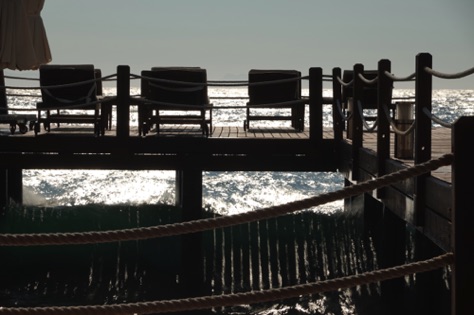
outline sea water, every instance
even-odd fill
[[[123,204],[174,204],[175,192],[175,171],[74,170],[24,170],[24,203],[33,205],[68,206],[91,204],[102,204],[106,205]],[[336,173],[274,172],[203,172],[203,205],[222,214],[229,214],[243,212],[296,200],[343,187],[343,177]],[[214,106],[219,107],[213,111],[213,126],[242,126],[245,118],[245,109],[236,107],[245,105],[246,99],[224,99],[228,97],[247,97],[247,90],[242,88],[210,88],[209,95]],[[332,123],[332,116],[329,105],[324,108],[324,124],[329,127]],[[335,211],[341,208],[342,201],[324,206],[323,211]],[[288,123],[261,121],[253,124],[263,126],[280,126]],[[131,126],[137,126],[136,108],[131,108]],[[114,95],[115,89],[106,89],[105,94]],[[324,95],[328,97],[332,91],[326,90]],[[138,94],[138,90],[132,90],[131,95]],[[303,95],[307,94],[308,90],[304,90]],[[21,102],[14,105],[22,106]]]
[[[130,205],[135,206],[155,204],[174,204],[175,192],[175,173],[170,171],[62,170],[33,170],[23,170],[24,194],[24,201],[26,205],[54,207],[93,205]],[[203,172],[203,203],[206,209],[223,215],[245,212],[269,206],[281,204],[343,188],[343,178],[339,173],[325,172]],[[335,314],[354,315],[358,314],[349,292],[340,292],[333,296],[333,302],[329,303],[330,295],[297,300],[294,304],[279,303],[260,309],[243,306],[229,311],[234,314],[256,313],[262,315],[279,314]],[[448,123],[453,123],[460,115],[474,115],[474,90],[434,90],[433,95],[433,114]],[[246,111],[242,108],[219,108],[214,111],[213,126],[242,126]],[[247,97],[247,90],[243,88],[210,88],[210,97]],[[317,212],[337,214],[343,210],[343,200],[308,210]],[[35,98],[10,97],[9,105],[13,107],[24,108],[33,106]],[[213,104],[220,107],[245,105],[246,99],[212,99]],[[323,106],[324,124],[327,128],[332,125],[332,117],[331,106]],[[405,98],[414,96],[414,90],[394,90],[394,97]],[[286,123],[258,121],[261,126],[273,126]],[[137,124],[136,109],[132,108],[131,115],[131,124]],[[115,89],[106,89],[105,94],[114,95]],[[323,96],[331,96],[331,90],[326,89]],[[338,307],[331,308],[335,300]],[[132,94],[138,94],[138,90],[133,90]],[[308,91],[304,90],[302,95],[307,95]]]
[[[25,203],[56,206],[68,205],[101,204],[107,205],[120,204],[174,204],[175,188],[175,171],[165,171],[62,170],[24,170],[24,179]],[[343,178],[339,173],[309,172],[203,172],[203,205],[223,214],[237,213],[292,201],[341,188],[343,184]],[[242,126],[245,118],[245,109],[241,108],[226,109],[221,107],[245,106],[246,99],[217,99],[213,97],[247,97],[247,88],[227,88],[211,87],[209,93],[213,104],[218,107],[213,114],[213,126]],[[474,94],[472,90],[434,90],[433,95],[433,114],[448,123],[454,122],[456,118],[462,115],[474,115]],[[323,122],[326,127],[332,126],[332,113],[331,106],[324,106],[323,115]],[[24,107],[30,106],[34,99],[14,98],[10,102],[11,106]],[[336,211],[342,207],[342,200],[322,207],[318,210],[329,212]],[[414,96],[414,90],[394,90],[393,97],[405,98]],[[275,126],[288,124],[286,122],[262,121],[253,123],[262,126]],[[136,108],[131,109],[131,123],[134,127],[137,123]],[[112,95],[116,92],[113,88],[105,89],[105,94]],[[332,90],[324,89],[324,96],[331,96]],[[132,95],[139,93],[138,89],[132,89]],[[303,90],[303,95],[308,95],[308,90]],[[306,116],[306,129],[309,120]]]

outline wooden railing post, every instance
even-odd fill
[[[0,114],[6,114],[8,113],[7,106],[7,101],[5,85],[4,73],[3,70],[0,70]]]
[[[18,168],[9,168],[7,172],[8,196],[9,200],[13,201],[17,204],[22,204],[23,202],[23,170]]]
[[[1,215],[5,213],[5,208],[7,207],[9,199],[8,196],[8,170],[5,168],[0,168],[0,215]]]
[[[309,69],[309,125],[310,140],[314,148],[315,147],[321,147],[320,145],[322,141],[323,129],[323,85],[323,75],[322,68],[314,67]]]
[[[130,133],[130,72],[130,67],[128,66],[121,65],[117,67],[117,136],[121,138],[129,137]]]
[[[353,102],[352,125],[352,180],[359,180],[359,151],[363,145],[363,137],[362,118],[358,109],[358,101],[363,102],[363,87],[364,83],[358,75],[364,73],[364,66],[361,64],[355,64],[353,70],[354,75],[353,80]]]
[[[431,160],[431,133],[432,124],[431,119],[423,112],[426,108],[430,113],[432,109],[432,76],[424,69],[427,67],[432,68],[432,56],[427,53],[421,53],[416,56],[416,71],[415,94],[415,150],[414,161],[416,165]],[[414,199],[415,211],[415,223],[419,226],[424,226],[425,188],[425,180],[431,173],[427,173],[417,177],[415,183]]]
[[[384,59],[379,61],[378,66],[378,83],[377,116],[378,120],[377,135],[377,168],[379,177],[386,174],[385,165],[385,161],[390,158],[390,123],[385,113],[385,109],[389,109],[391,102],[391,93],[393,82],[384,72],[391,72],[391,64],[389,60]],[[383,197],[383,189],[379,189],[377,192],[377,197],[379,198]]]
[[[195,296],[202,295],[204,287],[203,285],[204,279],[202,257],[203,250],[202,247],[202,232],[197,233],[182,235],[182,277],[181,281],[188,296]],[[202,208],[202,170],[190,168],[176,171],[176,205],[182,208],[182,222],[202,219],[203,215]]]
[[[452,310],[451,315],[465,315],[472,314],[474,307],[474,303],[473,299],[474,295],[474,259],[472,254],[474,251],[474,230],[471,225],[474,221],[474,212],[472,208],[472,201],[474,189],[473,179],[474,177],[474,153],[472,149],[472,136],[474,133],[474,117],[461,117],[455,122],[452,132],[452,151],[454,155],[454,162],[452,168],[453,205],[452,216],[452,247],[455,258],[452,276]]]
[[[0,168],[0,214],[2,214],[8,202],[8,184],[7,186],[8,181],[7,170],[6,168]],[[4,87],[5,85],[4,74],[3,70],[0,70],[0,86],[3,88],[0,88],[0,114],[7,114],[7,111],[5,109],[7,106],[6,92]]]
[[[342,78],[341,72],[341,68],[333,68],[332,74],[333,104],[333,121],[334,139],[338,144],[343,138],[344,120],[339,113],[337,106],[338,106],[338,102],[342,110],[342,91],[340,81],[336,78]]]

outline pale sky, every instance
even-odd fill
[[[334,66],[352,70],[355,63],[362,63],[367,70],[375,70],[380,59],[392,60],[392,72],[398,76],[407,76],[415,71],[415,56],[422,51],[433,54],[433,70],[449,73],[456,73],[474,67],[474,0],[256,0],[46,0],[42,15],[50,45],[54,63],[91,63],[102,70],[103,75],[115,74],[117,65],[130,65],[132,73],[137,74],[154,66],[199,66],[207,69],[209,80],[227,80],[246,79],[249,70],[253,68],[268,69],[297,69],[307,76],[309,67],[322,67],[325,74],[330,74]],[[452,80],[434,79],[434,88],[461,88],[474,89],[474,74],[464,79]],[[414,87],[414,83],[404,83],[395,87]]]

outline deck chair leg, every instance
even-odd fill
[[[34,130],[35,136],[40,132],[41,126],[40,122],[36,122],[34,126]]]

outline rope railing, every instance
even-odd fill
[[[338,99],[336,102],[336,107],[338,112],[340,116],[343,121],[347,121],[352,118],[353,112],[346,116],[342,110],[341,101]]]
[[[372,79],[369,79],[364,76],[363,73],[359,73],[358,75],[361,80],[366,84],[368,85],[372,85],[378,82],[378,76]]]
[[[408,96],[404,97],[392,97],[392,100],[414,100],[415,98],[415,96]]]
[[[453,154],[446,154],[439,158],[365,182],[346,187],[340,190],[280,205],[234,215],[149,227],[107,231],[59,233],[21,234],[0,234],[0,246],[33,246],[110,243],[111,242],[139,240],[200,232],[268,219],[358,195],[393,184],[400,181],[432,171],[440,167],[452,164]],[[131,303],[126,304],[40,307],[0,307],[0,314],[125,314],[138,313],[142,314],[187,311],[244,304],[260,303],[349,288],[357,286],[401,277],[411,274],[438,269],[454,263],[454,253],[448,253],[423,261],[339,278],[280,288],[224,295],[196,297],[179,299]],[[247,81],[208,81],[202,86],[247,86],[299,80],[307,77],[251,83]],[[461,78],[474,73],[474,68],[455,74],[444,74],[425,67],[425,70],[434,76],[447,79]],[[391,117],[387,106],[381,106],[394,132],[401,135],[406,135],[414,131],[415,122],[406,130],[400,131]],[[193,109],[204,109],[195,105],[180,104],[152,101],[137,97],[137,101],[170,107],[189,107]],[[445,122],[434,115],[424,107],[423,112],[432,120],[444,127],[452,128],[452,124]],[[377,127],[378,116],[372,127],[368,125],[363,114],[362,102],[358,101],[358,109],[366,129],[372,131]],[[286,107],[298,101],[252,105],[250,107]],[[401,79],[388,72],[384,73],[394,81],[409,81],[415,78],[415,74]],[[99,100],[87,104],[67,105],[59,109],[77,108],[104,102]],[[337,110],[344,120],[349,120],[353,113],[346,117],[342,110],[341,101],[336,100]],[[367,84],[375,84],[379,78],[368,80],[359,72],[359,77]],[[225,108],[248,108],[249,104],[242,106],[211,106],[212,109]],[[178,84],[183,81],[175,81],[147,78],[155,81]],[[345,83],[338,76],[337,79],[341,85],[351,86],[355,80]],[[248,99],[248,97],[224,97],[221,99]],[[32,109],[20,109],[8,108],[12,110],[32,111]],[[398,99],[413,99],[413,97],[397,98]],[[33,94],[24,96],[39,97]],[[40,109],[58,109],[58,107]],[[85,84],[96,80],[88,80]],[[143,78],[138,76],[132,79]]]
[[[139,97],[134,99],[138,105],[142,104],[162,106],[172,109],[174,108],[179,109],[199,110],[204,109],[229,109],[252,108],[287,108],[293,105],[299,104],[306,103],[306,99],[301,99],[282,102],[259,104],[236,105],[232,106],[218,106],[211,104],[183,104],[166,102],[156,101],[141,97]]]
[[[0,89],[8,89],[25,90],[39,90],[42,88],[38,86],[37,87],[33,87],[17,86],[0,86]]]
[[[90,83],[101,81],[106,81],[112,78],[116,77],[116,73],[108,76],[82,81],[57,85],[53,85],[41,86],[34,87],[16,86],[0,86],[0,88],[7,89],[28,90],[32,90],[51,89],[55,89],[71,87],[79,86],[84,85]]]
[[[322,205],[331,202],[352,197],[387,186],[406,179],[418,176],[444,166],[452,164],[453,160],[453,154],[446,154],[437,159],[433,159],[427,162],[364,182],[335,191],[284,204],[232,215],[163,225],[158,226],[106,231],[61,233],[21,234],[0,234],[0,246],[23,246],[89,244],[148,239],[200,232],[268,219]]]
[[[433,76],[444,79],[458,79],[466,77],[470,75],[474,74],[474,67],[461,72],[451,74],[439,72],[440,71],[436,71],[431,68],[427,67],[424,68],[425,71]]]
[[[39,108],[24,108],[8,107],[8,110],[17,111],[28,112],[40,110],[44,111],[51,110],[65,110],[84,109],[84,107],[87,107],[100,104],[113,102],[118,98],[114,96],[109,96],[111,97],[101,98],[95,101],[90,102],[86,102],[78,104],[65,104],[60,106],[56,106],[48,107],[47,106]]]
[[[348,82],[344,82],[338,75],[336,78],[336,79],[341,85],[345,87],[349,87],[352,86],[352,85],[354,81],[352,78],[352,80]]]
[[[269,85],[297,81],[307,79],[309,79],[309,76],[303,76],[291,78],[274,80],[255,82],[251,83],[247,81],[218,81],[196,82],[182,81],[157,78],[139,75],[134,74],[130,74],[130,78],[140,79],[144,79],[148,80],[152,82],[157,82],[189,86],[224,86],[231,87],[248,86]]]
[[[373,132],[377,126],[378,124],[378,116],[372,126],[369,126],[369,125],[366,120],[363,111],[363,109],[361,101],[357,101],[358,105],[358,110],[363,124],[365,129],[369,132]]]
[[[244,84],[248,83],[248,80],[209,80],[206,82],[213,84],[222,84],[231,83],[240,84]]]
[[[271,289],[230,294],[196,297],[177,299],[106,305],[60,306],[44,307],[0,307],[0,315],[16,315],[20,314],[27,315],[46,314],[55,315],[86,314],[90,315],[101,314],[142,314],[180,312],[238,305],[255,304],[317,294],[344,289],[349,289],[354,287],[403,277],[408,275],[436,270],[454,264],[454,254],[449,252],[432,258],[403,265],[332,279],[285,287]]]
[[[39,78],[32,78],[22,77],[14,76],[4,75],[4,78],[8,79],[21,80],[38,81],[39,81]]]
[[[6,96],[9,97],[25,97],[40,98],[41,96],[41,94],[13,94],[7,93]]]
[[[70,87],[74,87],[84,85],[91,83],[102,81],[118,76],[116,74],[112,74],[104,77],[97,78],[71,83],[54,85],[40,86],[39,89],[57,89]]]
[[[386,116],[389,123],[392,128],[393,132],[399,135],[404,136],[408,135],[409,134],[414,131],[415,125],[416,125],[415,121],[412,122],[410,126],[410,127],[405,130],[400,130],[390,115],[389,111],[387,106],[382,106],[385,116]]]
[[[385,75],[393,81],[413,81],[416,77],[416,73],[413,73],[405,77],[400,77],[396,76],[393,74],[387,71],[384,71]]]
[[[447,128],[452,129],[453,124],[446,122],[436,116],[432,113],[426,108],[423,108],[423,113],[430,118],[433,122],[437,123],[443,127]]]
[[[216,99],[233,100],[240,100],[249,99],[249,97],[247,96],[228,97],[226,96],[210,96],[209,99]]]

